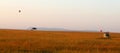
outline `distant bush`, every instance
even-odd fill
[[[34,27],[30,30],[38,30],[36,29],[38,28]]]

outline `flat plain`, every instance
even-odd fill
[[[70,31],[38,31],[22,30],[15,30],[5,29],[1,29],[0,32],[0,53],[120,53],[120,33],[112,33],[111,31],[110,36],[110,38],[109,39],[103,38],[103,34],[105,33],[99,32],[86,32]]]

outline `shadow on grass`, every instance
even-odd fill
[[[48,50],[18,50],[18,52],[27,53],[54,53],[52,51]]]

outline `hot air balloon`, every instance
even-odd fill
[[[21,10],[19,10],[19,13],[21,13]]]

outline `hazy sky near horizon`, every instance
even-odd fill
[[[48,27],[63,28],[75,30],[99,30],[101,28],[106,31],[119,32],[120,32],[120,14],[120,0],[0,0],[0,28],[17,29],[26,29],[26,28],[35,26],[36,27]],[[18,13],[19,8],[21,10],[23,11],[20,13]]]

